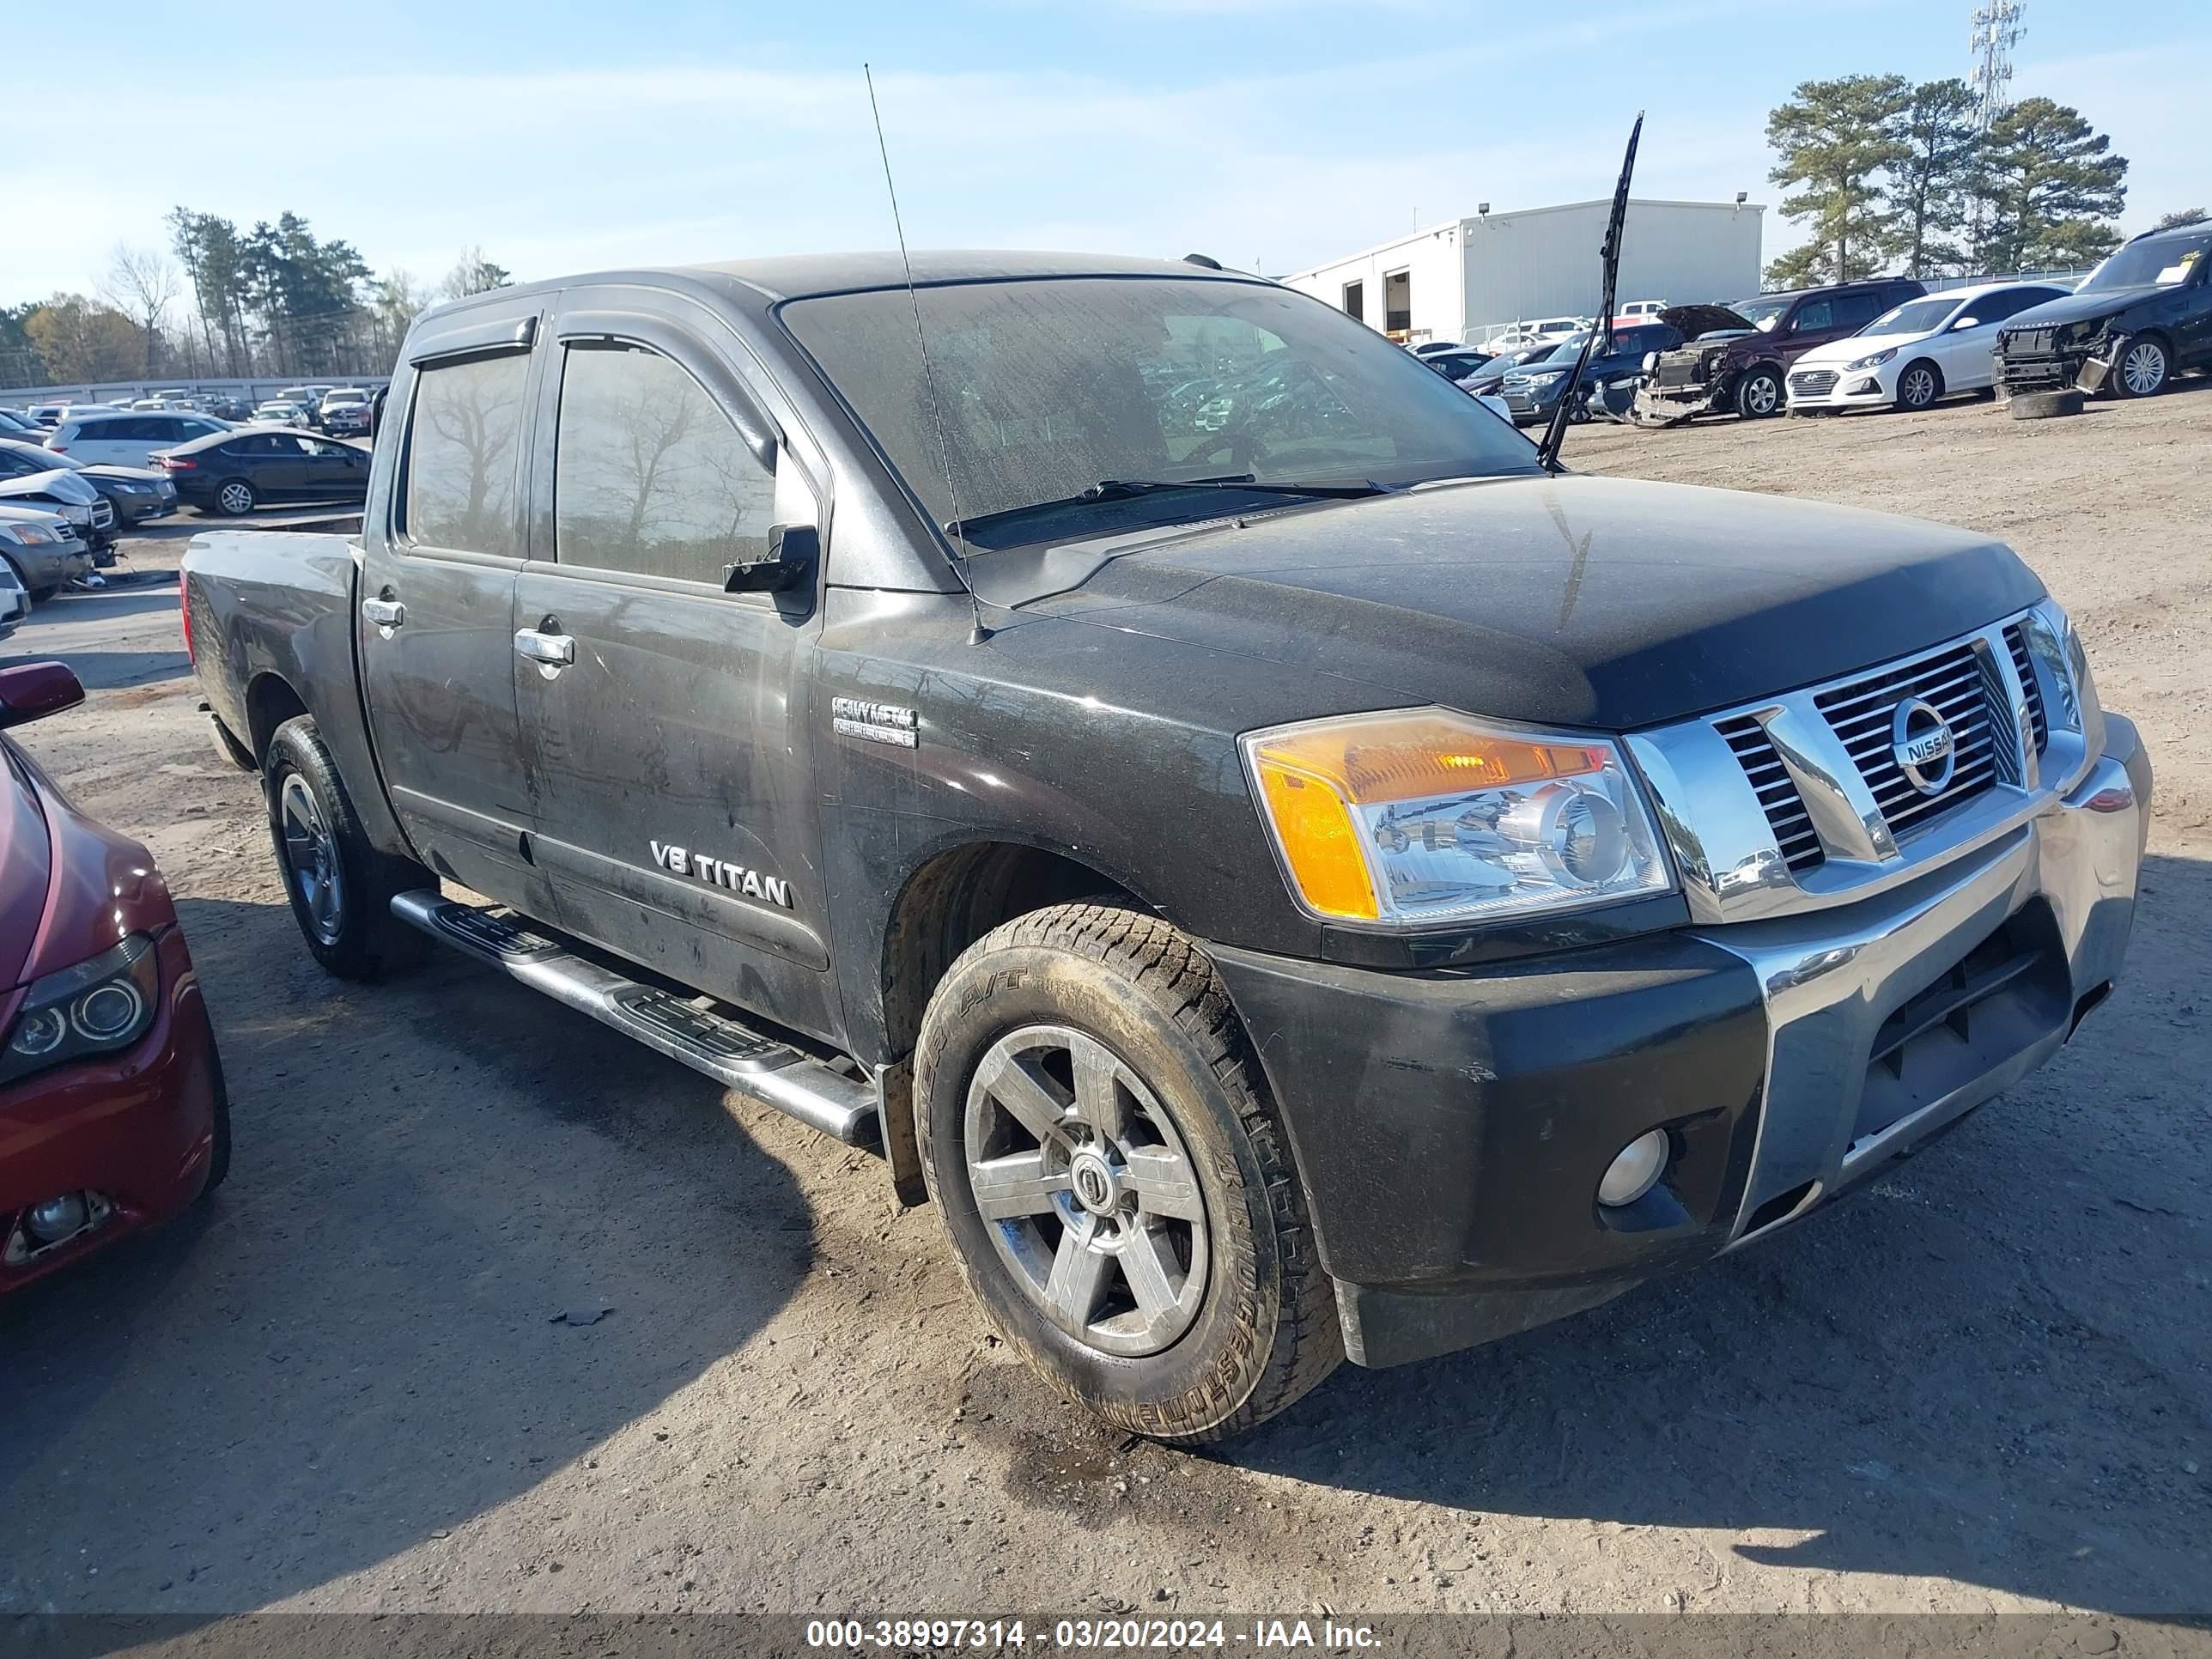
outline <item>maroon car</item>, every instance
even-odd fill
[[[20,749],[0,736],[0,1294],[182,1209],[223,1179],[230,1156],[227,1100],[210,1020],[170,895],[148,850],[79,814]],[[58,662],[0,669],[0,729],[74,707],[84,696],[76,675]]]

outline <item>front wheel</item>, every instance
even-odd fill
[[[420,959],[426,939],[391,915],[389,900],[398,891],[435,884],[435,878],[416,863],[381,854],[369,842],[312,715],[301,715],[279,726],[269,743],[262,773],[274,849],[293,913],[311,951],[326,971],[341,979],[368,980]]]
[[[1164,1440],[1199,1443],[1231,1436],[1279,1413],[1319,1383],[1343,1358],[1331,1283],[1316,1261],[1304,1202],[1266,1085],[1224,990],[1204,954],[1167,922],[1110,902],[1050,906],[999,927],[963,954],[932,996],[917,1048],[914,1091],[923,1170],[971,1290],[1011,1344],[1066,1395],[1116,1426]]]
[[[1784,395],[1780,376],[1772,368],[1761,366],[1747,373],[1737,386],[1736,398],[1738,413],[1745,419],[1769,418],[1778,413],[1784,405]]]
[[[2124,343],[2114,378],[2115,389],[2124,399],[2154,396],[2165,389],[2170,375],[2170,360],[2164,343],[2154,337],[2143,337]]]
[[[1932,407],[1943,395],[1943,383],[1940,370],[1932,363],[1923,360],[1911,362],[1899,375],[1895,402],[1895,408],[1905,412],[1919,412]]]

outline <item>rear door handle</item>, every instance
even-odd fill
[[[572,665],[575,659],[575,643],[572,636],[525,629],[515,632],[514,638],[516,653],[543,666],[558,667]]]
[[[404,624],[405,609],[403,604],[396,601],[380,599],[372,599],[362,601],[360,611],[366,620],[381,629],[395,629]]]

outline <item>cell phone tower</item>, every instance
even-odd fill
[[[1974,123],[1977,132],[1985,134],[2008,106],[2007,90],[2012,76],[2011,51],[2024,33],[2025,0],[1988,0],[1972,13],[1970,47],[1976,59],[1970,80],[1977,99]]]
[[[1976,99],[1972,123],[1977,139],[1985,138],[2008,105],[2008,88],[2012,76],[2011,50],[2024,33],[2025,0],[1986,0],[1971,13],[1970,49],[1976,58],[1969,80]],[[1967,227],[1971,263],[1980,267],[1990,228],[1989,204],[1978,193],[1972,204]]]

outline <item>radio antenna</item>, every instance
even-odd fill
[[[980,599],[964,573],[968,550],[940,402],[935,383],[910,258],[908,254],[870,64],[864,62],[863,69],[913,314],[925,390],[929,404],[952,517],[948,526],[957,542],[956,576],[970,599],[973,623],[969,643],[981,644],[990,638],[992,631],[984,625]]]

